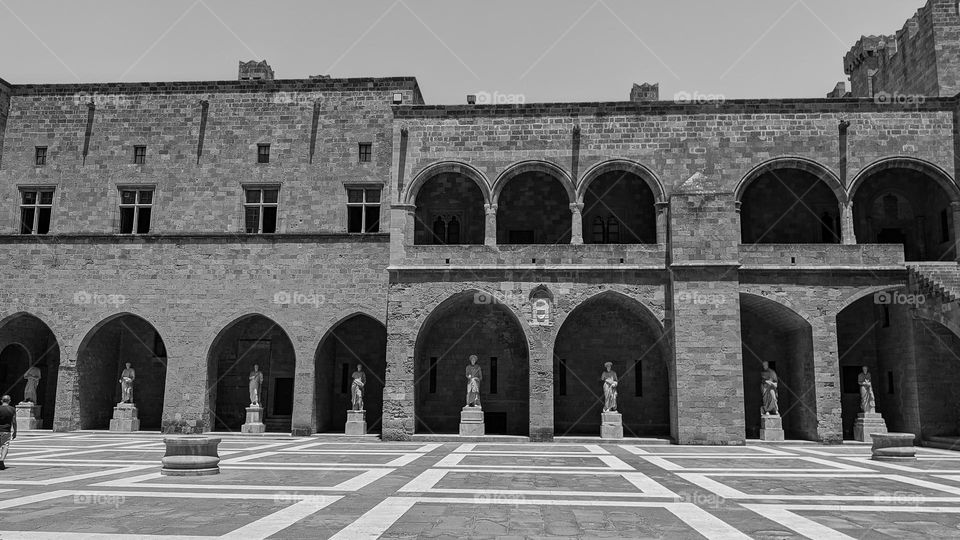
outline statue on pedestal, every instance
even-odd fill
[[[778,378],[774,370],[771,369],[767,361],[762,362],[761,383],[762,400],[761,411],[761,415],[779,415],[777,395],[778,382]]]
[[[352,410],[359,411],[365,410],[364,409],[363,397],[366,378],[362,368],[362,364],[358,364],[355,371],[352,375],[352,385],[351,389],[352,401]]]
[[[604,365],[606,369],[601,375],[600,379],[603,384],[604,401],[603,412],[613,412],[617,411],[617,396],[618,376],[612,369],[613,365],[612,362],[606,362]]]
[[[122,403],[133,403],[133,385],[135,377],[135,370],[131,367],[131,363],[127,362],[119,380],[121,384],[121,391],[122,395],[121,400]]]
[[[872,386],[871,377],[867,366],[862,366],[862,373],[858,375],[858,383],[860,391],[860,406],[863,413],[875,413],[875,398]]]
[[[250,406],[260,406],[260,390],[263,379],[263,373],[259,370],[259,366],[255,364],[249,376],[249,388]]]
[[[23,401],[35,404],[38,401],[37,394],[38,385],[41,378],[41,372],[39,368],[35,366],[31,366],[22,377],[27,381],[25,388]]]
[[[468,358],[470,363],[466,366],[465,373],[467,381],[466,402],[467,406],[471,407],[480,406],[480,383],[482,380],[482,373],[481,368],[477,364],[478,359],[476,355],[472,355]]]

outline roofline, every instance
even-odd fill
[[[275,91],[293,88],[311,91],[334,90],[361,90],[372,87],[382,89],[408,86],[419,91],[419,84],[415,76],[397,76],[395,77],[380,77],[313,79],[231,80],[147,82],[117,82],[8,84],[15,94],[58,94],[82,91],[93,92],[126,93],[206,93],[222,91],[238,91],[242,92]]]

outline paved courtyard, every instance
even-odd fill
[[[164,444],[157,434],[78,433],[23,434],[14,444],[6,471],[0,472],[0,539],[37,538],[471,538],[573,537],[586,538],[944,538],[960,536],[960,452],[920,448],[917,462],[907,466],[870,462],[868,446],[783,446],[699,447],[578,444],[370,443],[324,438],[222,438],[220,475],[201,477],[169,477],[158,474]]]

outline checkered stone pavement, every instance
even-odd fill
[[[960,453],[923,448],[914,464],[871,462],[869,446],[763,445],[740,447],[693,447],[629,444],[388,443],[319,436],[306,438],[224,436],[220,447],[221,475],[173,478],[158,474],[164,445],[159,434],[61,433],[25,433],[14,442],[6,471],[0,472],[0,539],[229,538],[549,538],[943,538],[960,537]]]

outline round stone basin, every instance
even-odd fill
[[[181,437],[164,437],[166,449],[162,462],[161,474],[177,476],[194,476],[219,474],[219,463],[218,446],[221,441],[220,437],[192,436],[185,436]]]

